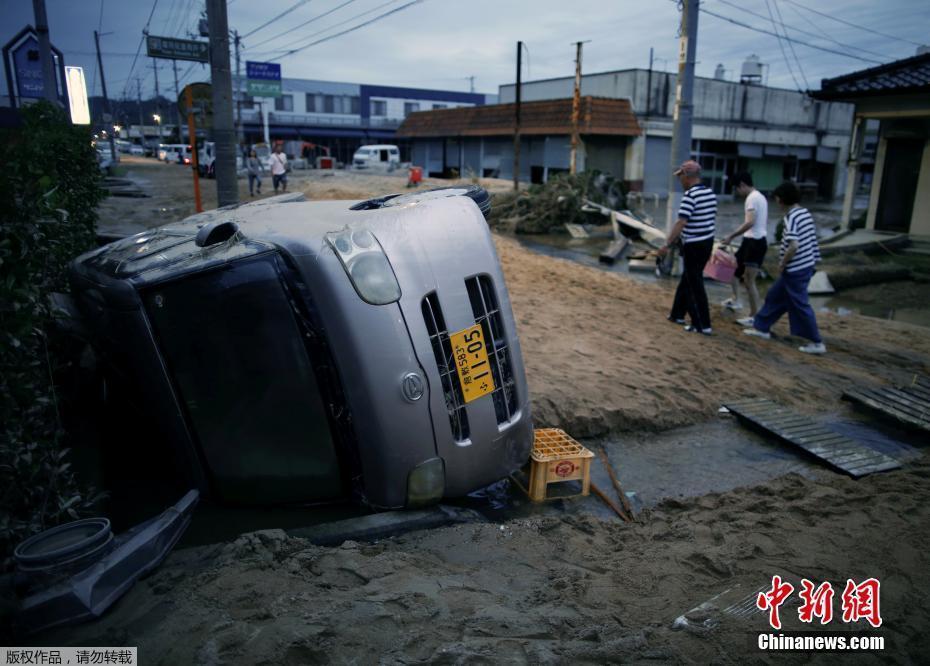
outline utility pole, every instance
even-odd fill
[[[54,65],[52,56],[47,17],[44,0],[33,0],[34,15],[39,45],[39,51],[42,70],[44,97],[54,104],[58,104],[57,88]]]
[[[517,41],[517,64],[515,94],[515,121],[514,140],[513,177],[514,191],[518,190],[519,186],[520,164],[520,132],[521,110],[521,81],[522,59],[522,41]]]
[[[570,158],[570,174],[575,174],[577,171],[577,151],[580,140],[579,131],[580,101],[582,57],[583,42],[580,41],[576,43],[576,65],[573,100],[572,111],[572,128]]]
[[[681,35],[677,86],[673,120],[674,120],[671,150],[671,160],[668,178],[668,194],[666,220],[666,231],[670,232],[676,221],[677,208],[682,195],[676,191],[677,178],[672,174],[680,164],[690,158],[691,150],[693,107],[692,101],[693,95],[695,60],[699,9],[699,0],[682,0],[682,10],[680,31]]]
[[[98,32],[94,31],[95,42],[102,92],[104,98],[105,118],[104,124],[107,128],[107,134],[109,141],[111,156],[111,161],[116,162],[116,156],[115,141],[113,135],[112,119],[113,119],[109,100],[106,87],[105,78],[100,49]]]
[[[152,64],[154,75],[155,94],[156,102],[156,113],[159,117],[158,128],[159,144],[161,144],[163,139],[162,130],[164,119],[161,112],[159,87],[158,78],[158,67],[157,60],[153,59],[153,64]],[[156,156],[157,158],[157,151]]]
[[[183,138],[182,129],[184,122],[180,107],[180,95],[177,65],[177,61],[173,59],[172,61],[173,67],[175,90],[175,96],[178,101],[176,105],[177,117],[177,122],[178,142],[183,144]],[[189,140],[192,146],[192,150],[195,150],[194,143],[195,137],[189,137]]]
[[[233,30],[235,50],[236,72],[235,97],[236,111],[235,122],[237,145],[237,150],[241,151],[244,144],[244,134],[241,122],[241,110],[242,84],[240,72],[240,49],[241,41],[238,30]]]
[[[235,133],[232,104],[232,85],[230,68],[229,35],[226,4],[226,0],[206,0],[207,18],[209,26],[210,58],[213,108],[213,131],[215,146],[215,167],[218,207],[238,203],[238,186],[236,168]]]
[[[649,62],[649,66],[647,78],[647,93],[645,111],[645,116],[648,117],[651,113],[651,91],[654,55],[654,48],[650,46]]]
[[[144,116],[141,93],[141,78],[137,76],[137,96],[139,116],[140,136],[143,146],[145,145],[144,122]]]
[[[467,77],[466,77],[470,82],[470,93],[474,93],[475,91],[474,82],[476,77],[474,75]]]

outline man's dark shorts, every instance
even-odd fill
[[[272,175],[273,188],[276,192],[280,186],[287,187],[287,177],[286,173],[284,174],[280,174]]]
[[[741,278],[745,272],[745,267],[761,268],[768,247],[766,238],[757,239],[744,237],[740,246],[736,253],[737,264],[737,268],[734,274],[736,278]]]

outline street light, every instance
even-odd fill
[[[113,127],[114,132],[118,134],[120,132],[121,132],[122,127],[120,125],[114,124]]]
[[[158,127],[158,131],[159,145],[162,141],[162,130],[161,121],[162,119],[160,114],[156,113],[152,116],[154,121]]]

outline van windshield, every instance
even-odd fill
[[[300,328],[307,322],[293,309],[294,296],[283,286],[289,273],[275,256],[267,254],[152,288],[144,295],[147,309],[203,455],[211,470],[216,489],[224,498],[232,501],[260,497],[263,504],[341,496],[342,482],[331,428],[310,352],[304,341],[311,338]]]

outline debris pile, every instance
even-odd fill
[[[552,177],[544,184],[533,185],[525,191],[495,194],[489,222],[495,230],[527,234],[538,233],[563,232],[566,224],[581,224],[589,221],[589,214],[581,210],[586,199],[615,210],[623,210],[626,206],[626,186],[608,174],[593,170],[573,175],[561,174]]]

